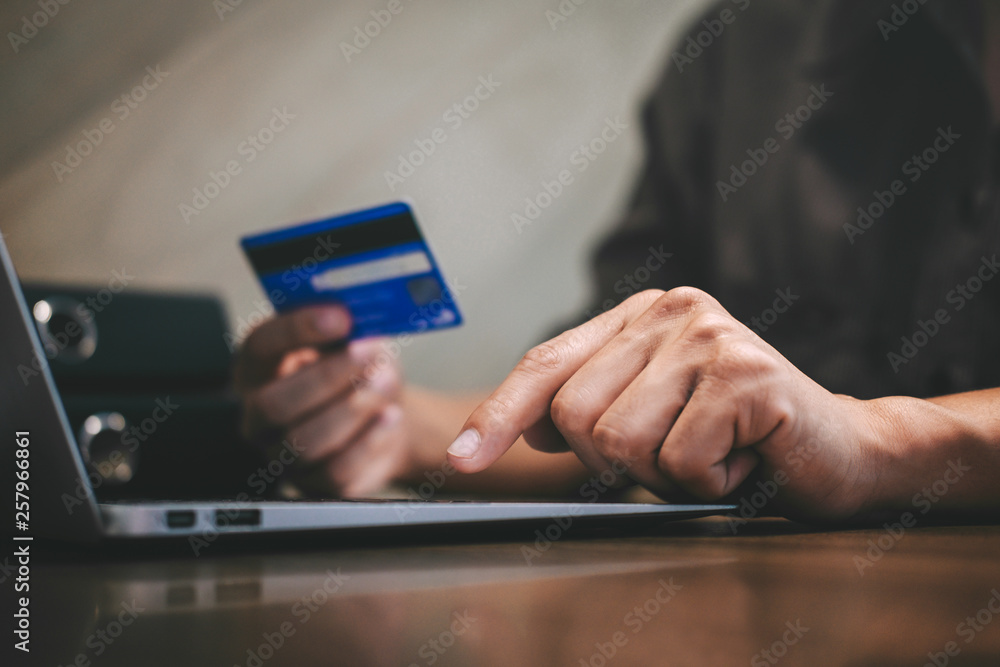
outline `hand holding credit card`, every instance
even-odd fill
[[[273,306],[279,312],[310,305],[337,303],[347,308],[354,324],[348,339],[405,333],[414,333],[456,326],[462,323],[460,311],[418,227],[411,208],[405,203],[398,202],[294,226],[242,237],[241,245]]]

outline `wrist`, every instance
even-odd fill
[[[961,413],[929,401],[908,397],[887,397],[863,402],[869,415],[861,465],[871,466],[874,483],[862,513],[882,510],[903,511],[924,514],[934,509],[957,508],[965,509],[974,504],[980,482],[972,472],[972,463],[979,458],[985,438],[974,421]]]

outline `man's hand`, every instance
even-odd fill
[[[287,472],[307,492],[357,497],[379,489],[408,466],[408,448],[399,400],[403,381],[397,364],[382,353],[382,346],[378,341],[366,340],[343,344],[351,326],[349,314],[340,307],[313,307],[280,315],[256,328],[245,341],[237,360],[234,383],[244,402],[243,435],[273,453],[285,439],[299,456]]]
[[[871,435],[873,422],[885,421],[869,403],[832,394],[807,377],[706,294],[690,287],[664,292],[652,289],[631,297],[616,308],[529,351],[496,391],[472,413],[449,452],[449,461],[462,472],[479,471],[496,461],[522,433],[532,448],[555,452],[569,447],[595,472],[625,465],[629,476],[663,498],[677,497],[678,489],[712,501],[731,495],[746,479],[783,481],[775,508],[816,517],[843,518],[865,509],[878,479],[879,456]]]

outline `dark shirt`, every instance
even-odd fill
[[[831,391],[865,398],[886,395],[926,396],[1000,385],[1000,264],[997,186],[998,142],[980,60],[984,27],[978,2],[928,0],[913,14],[893,15],[892,2],[809,0],[725,0],[699,20],[677,46],[645,110],[646,163],[628,215],[595,254],[600,297],[588,314],[608,310],[639,288],[693,285],[706,291],[808,375]],[[650,260],[661,247],[670,259]]]

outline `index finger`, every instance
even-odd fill
[[[479,471],[489,466],[508,450],[523,432],[548,414],[550,405],[558,391],[586,362],[650,305],[662,293],[651,290],[630,298],[615,308],[530,350],[492,394],[472,412],[456,439],[448,449],[448,460],[458,471],[470,473]]]
[[[246,339],[238,357],[236,367],[237,385],[255,384],[272,376],[277,366],[286,355],[293,350],[327,344],[341,340],[349,334],[352,324],[348,311],[341,306],[333,305],[302,308],[281,314],[257,327]]]

